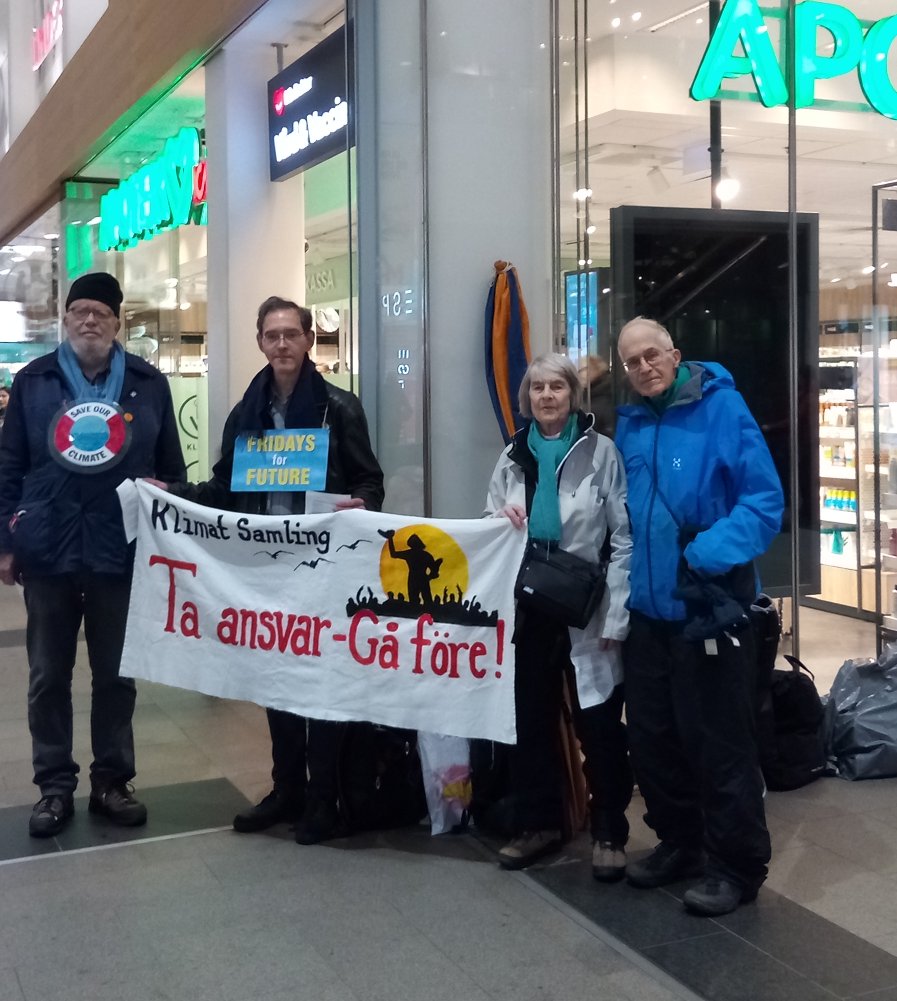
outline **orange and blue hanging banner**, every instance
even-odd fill
[[[530,359],[529,321],[515,266],[505,261],[495,261],[494,268],[496,273],[488,295],[485,313],[485,355],[487,384],[495,413],[505,442],[509,442],[520,422],[517,394]]]

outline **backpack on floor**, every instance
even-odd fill
[[[415,731],[362,722],[347,723],[340,748],[338,770],[338,798],[340,814],[351,832],[384,829],[416,824],[428,813]]]
[[[805,785],[828,773],[824,743],[824,708],[815,686],[814,675],[801,661],[786,655],[791,669],[774,669],[766,697],[769,703],[760,712],[772,712],[772,742],[761,746],[761,765],[767,786],[770,790],[791,790]]]

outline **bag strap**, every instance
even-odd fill
[[[815,675],[800,659],[788,654],[783,655],[790,665],[793,671],[799,673],[804,672],[815,682]]]

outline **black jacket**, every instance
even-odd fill
[[[358,398],[353,394],[335,387],[314,371],[310,380],[312,400],[303,400],[305,413],[311,405],[317,416],[316,425],[329,427],[330,433],[326,486],[328,492],[349,494],[363,500],[368,510],[379,511],[384,497],[383,474],[371,446],[365,414]],[[207,506],[249,513],[263,513],[268,494],[261,492],[232,492],[230,488],[232,475],[235,441],[240,432],[270,430],[274,427],[270,411],[272,370],[267,366],[254,377],[242,399],[233,409],[227,419],[222,435],[221,456],[213,468],[212,478],[204,483],[178,487],[172,492]],[[291,423],[288,407],[287,427],[307,426]]]
[[[0,553],[15,552],[17,567],[27,575],[46,575],[75,572],[128,573],[133,559],[133,548],[125,539],[116,487],[127,478],[154,477],[170,482],[185,481],[186,473],[168,383],[160,372],[136,356],[126,353],[123,387],[119,402],[131,431],[131,442],[123,460],[108,470],[91,474],[67,469],[51,456],[47,435],[53,419],[64,403],[72,404],[55,351],[28,364],[14,379],[0,444]],[[17,518],[15,534],[10,531],[10,519],[18,512],[25,512]]]

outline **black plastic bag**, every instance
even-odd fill
[[[851,780],[897,776],[897,644],[889,644],[877,660],[865,659],[846,661],[839,670],[826,703],[826,743],[829,756],[834,762],[840,776]]]

